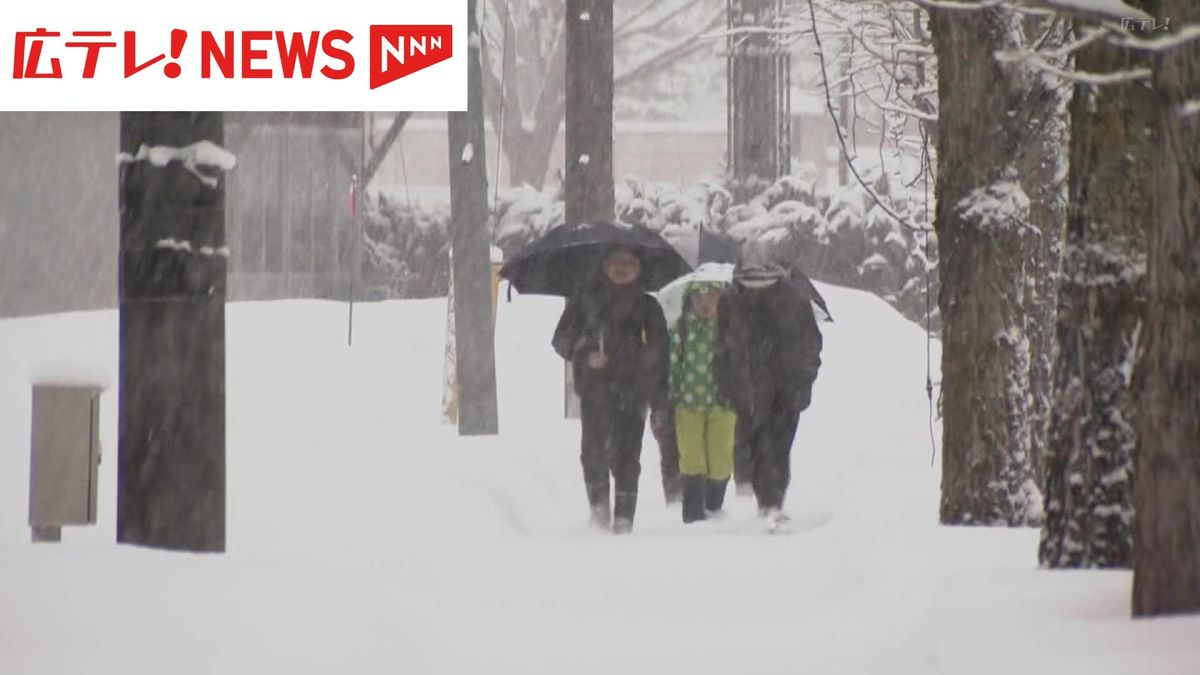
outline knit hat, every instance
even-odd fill
[[[742,258],[733,271],[733,278],[735,282],[747,288],[756,289],[769,287],[788,274],[785,268],[775,260],[774,252],[767,243],[760,240],[748,242],[744,245]]]

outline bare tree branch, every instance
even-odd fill
[[[814,0],[808,0],[808,4],[813,34],[816,44],[827,108],[834,126],[843,154],[851,171],[860,185],[872,199],[884,212],[910,231],[920,231],[929,232],[930,228],[916,225],[884,203],[862,177],[854,163],[836,114],[832,99],[823,47],[821,43],[814,4]]]
[[[666,67],[683,58],[711,44],[702,38],[716,26],[720,24],[724,16],[724,8],[721,8],[698,30],[642,60],[614,77],[614,86],[618,88],[644,76],[648,73]]]
[[[399,137],[405,125],[412,113],[407,110],[395,113],[391,124],[378,146],[374,148],[365,168],[362,185],[367,186],[381,165],[391,148]]]
[[[1151,78],[1153,72],[1148,68],[1138,68],[1130,70],[1101,73],[1093,73],[1076,70],[1066,70],[1047,61],[1041,54],[1029,50],[1019,52],[999,52],[995,54],[998,61],[1007,62],[1021,62],[1044,73],[1049,74],[1065,81],[1100,86]]]
[[[626,21],[619,30],[614,30],[614,43],[637,35],[655,31],[694,5],[694,0],[680,0],[677,4],[646,22],[640,25],[633,25],[633,21]],[[662,5],[662,0],[650,3],[639,12],[636,18],[640,18],[646,14],[651,7],[658,7]]]
[[[639,19],[661,4],[663,0],[648,0],[641,7],[634,11],[627,17],[614,27],[614,41],[620,39],[625,31]]]
[[[911,107],[898,106],[885,102],[875,103],[880,108],[884,110],[905,115],[911,117],[925,121],[936,122],[939,117],[935,114],[927,113]]]

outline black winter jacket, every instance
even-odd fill
[[[803,411],[810,404],[811,390],[821,363],[820,354],[823,342],[808,295],[790,279],[784,278],[764,289],[751,289],[733,282],[722,295],[719,308],[717,346],[714,356],[714,365],[718,388],[740,414],[755,417],[770,414],[779,407]]]
[[[644,410],[650,403],[665,397],[669,359],[666,321],[658,302],[651,296],[639,290],[620,290],[605,281],[568,302],[556,328],[552,343],[557,354],[572,363],[576,391],[582,397],[602,395],[625,409]],[[593,369],[587,363],[587,356],[594,351],[601,351],[609,357],[605,368]]]

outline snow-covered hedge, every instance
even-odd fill
[[[626,222],[642,224],[661,232],[668,240],[699,225],[722,231],[742,240],[771,239],[813,279],[873,292],[923,327],[925,320],[927,274],[935,329],[937,321],[936,236],[912,231],[885,213],[859,185],[828,192],[818,189],[815,171],[810,170],[783,177],[747,203],[734,205],[729,191],[717,181],[681,186],[627,178],[616,185],[617,216]],[[449,207],[444,204],[407,206],[405,201],[378,194],[370,200],[364,270],[371,297],[425,298],[446,293]],[[493,240],[509,257],[550,228],[564,221],[561,192],[539,191],[527,186],[500,192]],[[875,189],[886,194],[886,185]]]

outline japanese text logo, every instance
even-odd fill
[[[113,25],[120,21],[96,14],[38,16],[36,7],[18,7],[16,20],[6,16],[10,10],[0,10],[0,108],[12,110],[52,109],[171,110],[464,110],[466,105],[465,57],[455,54],[455,33],[465,31],[465,3],[406,3],[401,13],[439,20],[416,23],[373,20],[380,11],[362,0],[339,2],[338,19],[307,20],[290,14],[278,27],[239,11],[233,0],[214,0],[213,5],[230,7],[230,13],[208,12],[206,17],[180,18],[172,7],[171,16],[139,15],[133,25]],[[212,16],[229,16],[225,26],[215,25]]]

